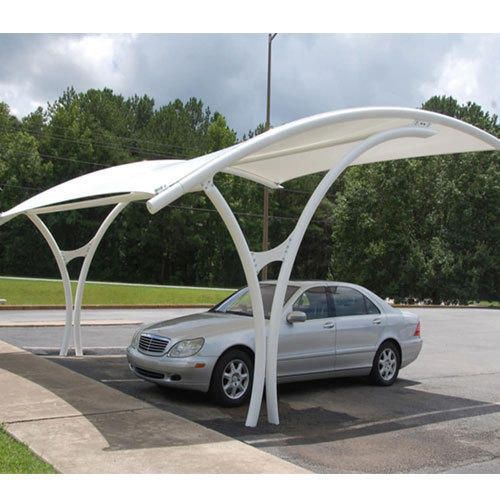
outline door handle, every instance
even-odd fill
[[[329,321],[329,322],[324,323],[323,328],[326,329],[330,329],[335,328],[335,323],[333,321]]]
[[[381,324],[381,318],[375,318],[373,321],[374,324]]]

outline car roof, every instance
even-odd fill
[[[322,280],[289,280],[289,285],[296,286],[300,289],[308,288],[315,285],[320,286],[348,286],[353,288],[362,293],[375,303],[386,313],[394,312],[394,310],[387,302],[370,290],[360,285],[347,282]],[[277,280],[266,280],[260,283],[277,285]]]
[[[352,283],[336,281],[320,280],[290,280],[288,285],[303,287],[314,285],[327,286],[353,286],[355,287],[360,286]],[[278,280],[266,280],[261,282],[261,284],[272,284],[276,285]]]

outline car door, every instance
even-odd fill
[[[278,377],[288,377],[300,375],[312,375],[332,372],[334,367],[335,333],[332,307],[327,295],[327,290],[325,286],[315,286],[304,291],[288,310],[303,311],[306,315],[306,321],[289,324],[284,317],[280,334],[278,348]]]
[[[335,370],[345,370],[365,368],[371,367],[373,359],[383,327],[384,318],[377,306],[358,290],[347,286],[334,286],[329,287],[335,311],[336,346],[335,353]]]

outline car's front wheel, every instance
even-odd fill
[[[386,341],[378,349],[373,362],[372,370],[370,376],[372,380],[376,385],[387,386],[392,385],[397,378],[401,362],[399,350],[394,342],[390,341]]]
[[[232,407],[243,405],[247,402],[251,394],[253,378],[253,361],[250,355],[242,349],[231,349],[222,355],[219,359],[214,369],[211,382],[211,392],[214,399],[223,406]]]

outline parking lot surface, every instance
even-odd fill
[[[85,345],[90,345],[91,355],[81,358],[61,358],[49,355],[56,351],[62,332],[62,328],[0,328],[0,339],[45,354],[48,359],[141,400],[261,449],[314,472],[326,473],[349,472],[433,472],[500,473],[500,310],[435,309],[416,309],[416,313],[421,317],[424,348],[416,362],[401,371],[399,380],[392,387],[373,387],[364,379],[337,379],[280,385],[279,390],[281,424],[277,426],[266,424],[264,413],[257,428],[251,429],[244,427],[246,407],[232,409],[218,408],[203,394],[157,387],[134,377],[129,370],[123,352],[136,327],[87,327],[83,329]]]

